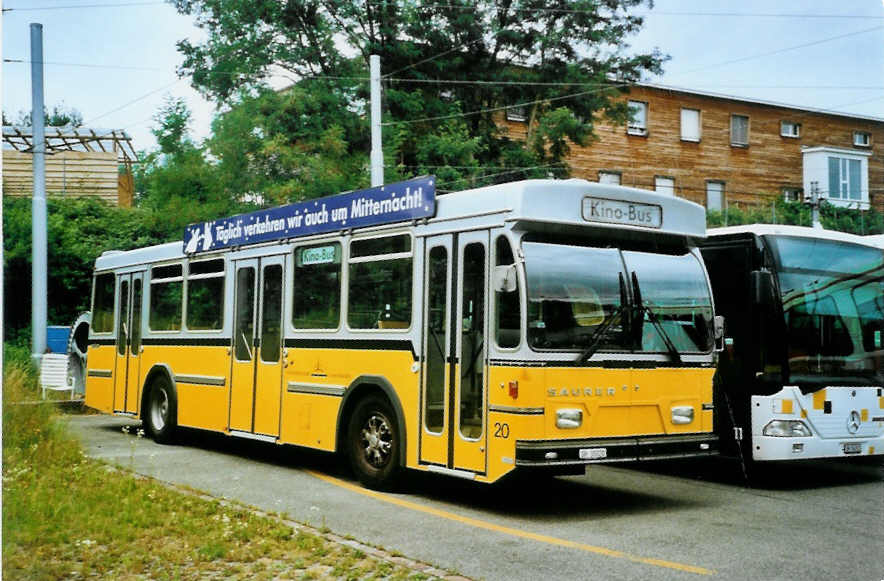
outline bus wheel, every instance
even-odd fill
[[[368,488],[379,489],[389,489],[393,487],[401,471],[399,459],[400,453],[400,436],[394,413],[387,401],[374,395],[359,402],[350,418],[348,427],[347,446],[351,467],[362,484]]]
[[[168,444],[173,442],[177,419],[177,406],[176,395],[167,376],[161,376],[153,381],[148,396],[148,402],[146,418],[148,430],[152,437],[159,443]]]

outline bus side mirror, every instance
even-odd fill
[[[492,286],[495,292],[513,292],[517,290],[517,273],[515,264],[507,265],[495,266],[492,275]]]
[[[716,315],[713,320],[713,333],[715,349],[716,352],[720,352],[724,350],[724,341],[725,321],[724,317],[720,315]]]
[[[773,277],[771,272],[766,270],[753,270],[751,274],[752,295],[754,304],[760,306],[767,306],[773,304],[774,300],[774,294]]]

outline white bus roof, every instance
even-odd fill
[[[884,234],[880,234],[878,235],[867,235],[865,238],[869,239],[872,243],[884,248]]]
[[[647,235],[663,234],[696,238],[706,237],[705,209],[698,204],[679,198],[641,189],[590,182],[579,179],[562,180],[529,180],[509,183],[439,195],[436,200],[437,206],[436,216],[427,220],[427,231],[456,229],[460,226],[476,227],[475,220],[487,219],[487,224],[506,222],[518,224],[523,229],[530,229],[537,224],[603,228],[621,231],[626,230]],[[639,208],[659,208],[659,225],[655,227],[593,221],[584,218],[584,201],[588,200],[604,200],[634,204]],[[186,257],[181,240],[123,252],[107,251],[96,260],[95,270],[105,270],[160,261],[180,259]],[[386,228],[402,227],[395,224]]]
[[[506,221],[564,224],[629,230],[637,232],[658,233],[702,238],[706,236],[705,220],[706,216],[705,209],[700,205],[684,199],[647,190],[592,182],[581,179],[562,180],[528,180],[497,185],[442,195],[437,198],[437,214],[429,223],[496,212],[506,212]],[[618,223],[589,222],[581,216],[583,200],[587,198],[621,201],[660,207],[662,215],[660,227],[654,228]]]
[[[764,224],[749,224],[709,229],[707,233],[709,238],[742,233],[752,233],[760,236],[765,235],[776,235],[793,236],[847,242],[865,245],[881,245],[880,241],[876,242],[873,236],[863,236],[831,230],[799,226]]]

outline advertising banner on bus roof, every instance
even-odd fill
[[[344,193],[336,195],[187,226],[184,233],[184,252],[189,254],[350,229],[431,217],[435,215],[435,177],[429,176],[367,189]]]

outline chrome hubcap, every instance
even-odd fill
[[[168,396],[165,390],[157,390],[152,398],[151,417],[153,427],[158,431],[162,430],[165,425],[169,406]]]
[[[369,464],[376,468],[382,467],[389,461],[392,448],[392,431],[385,417],[374,412],[366,421],[361,431],[361,444],[363,448],[365,458]]]

